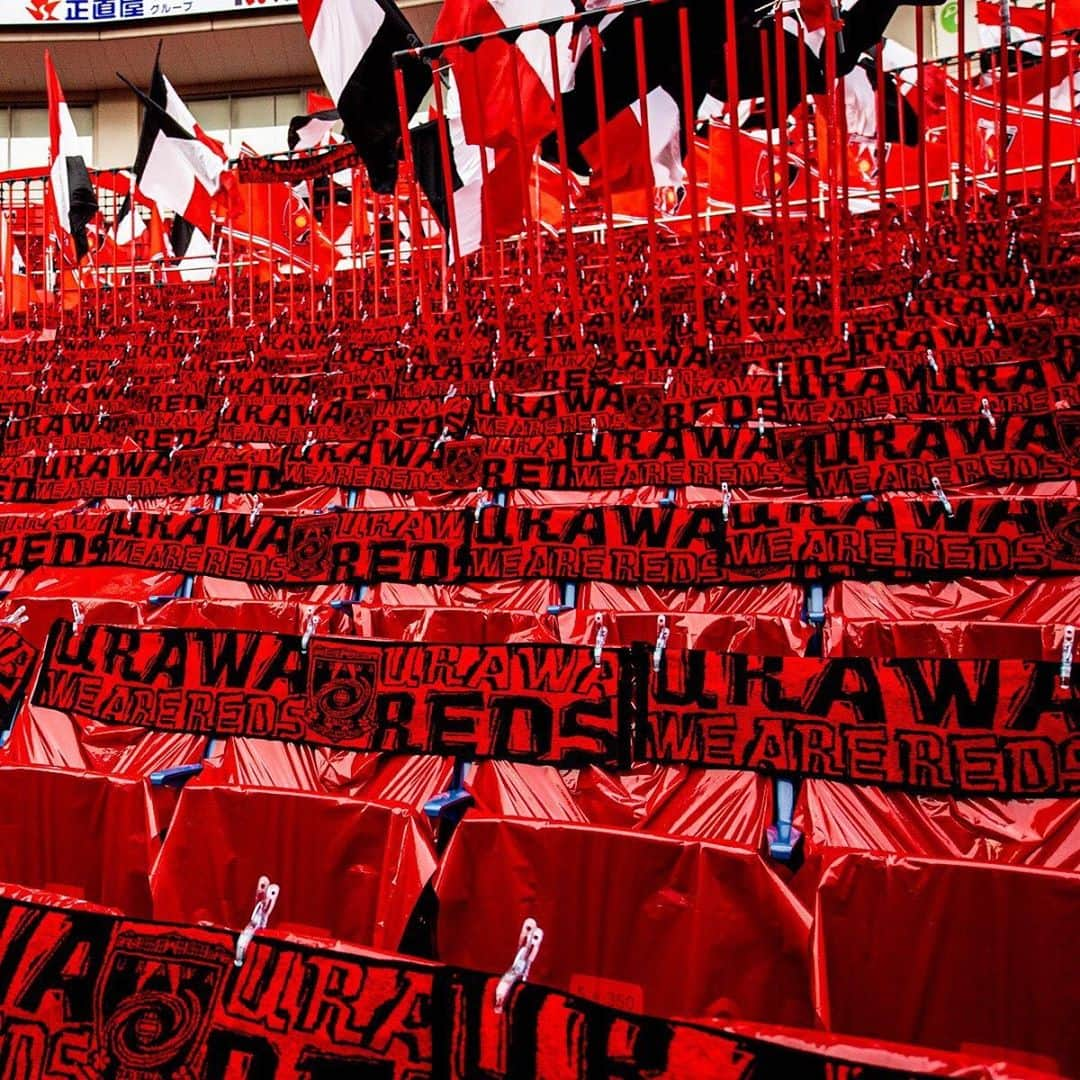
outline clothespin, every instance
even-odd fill
[[[49,442],[47,448],[45,459],[46,462],[51,462],[54,458],[58,456],[58,452],[55,448],[53,443]]]
[[[443,404],[448,403],[451,399],[457,395],[458,391],[457,387],[455,383],[451,383],[443,399]]]
[[[126,520],[127,524],[131,525],[134,509],[134,498],[130,493],[126,495],[127,508],[126,511]]]
[[[934,352],[932,348],[928,348],[926,353],[927,357],[927,363],[932,372],[936,374],[939,372],[939,367]]]
[[[307,409],[307,414],[309,417],[314,415],[318,404],[318,397],[316,392],[312,392],[309,401]]]
[[[259,878],[255,896],[255,905],[248,923],[244,930],[239,935],[236,947],[234,963],[237,968],[243,965],[247,950],[256,932],[266,929],[269,918],[275,906],[280,890],[279,886],[270,882],[269,878],[264,875]]]
[[[26,605],[20,605],[14,612],[3,618],[0,622],[4,625],[15,627],[19,627],[29,621],[29,617],[26,613]]]
[[[603,615],[598,613],[594,616],[595,633],[595,637],[593,649],[593,659],[595,667],[600,667],[602,658],[602,651],[605,645],[608,635],[608,629],[604,622]]]
[[[413,369],[413,362],[411,356],[406,358],[405,372],[407,376],[411,376]]]
[[[518,947],[514,960],[497,984],[495,995],[494,1010],[497,1014],[501,1014],[510,991],[519,982],[526,982],[543,940],[544,934],[533,918],[525,918],[519,934]]]
[[[848,322],[845,320],[843,324],[843,340],[845,343],[849,342],[850,336],[850,331]]]
[[[9,428],[15,421],[16,418],[14,409],[13,408],[9,410],[9,413],[5,421],[5,428]]]
[[[590,417],[590,437],[594,448],[598,445],[599,439],[599,430],[597,421],[595,417]]]
[[[444,444],[450,441],[450,432],[449,427],[443,427],[441,434],[435,439],[433,446],[433,453],[438,451]]]
[[[254,525],[262,510],[262,502],[261,497],[257,492],[253,496],[253,503],[252,508],[249,514],[249,524]]]
[[[757,410],[757,429],[759,436],[763,436],[765,433],[765,424],[763,408],[759,407]]]
[[[954,513],[952,506],[946,494],[943,489],[938,477],[934,476],[931,480],[933,492],[935,496],[944,508],[947,517],[953,517]]]
[[[316,632],[320,622],[320,618],[317,613],[312,612],[308,614],[301,640],[301,653],[306,654],[311,641]]]
[[[783,377],[784,367],[783,360],[779,360],[777,363],[776,376],[776,382],[778,387],[781,387],[783,382]]]
[[[996,326],[992,317],[989,310],[986,315],[986,320],[991,334],[996,333]]]
[[[105,420],[109,419],[109,414],[103,405],[99,405],[98,412],[97,411],[96,421],[99,426],[103,425]]]
[[[688,312],[684,311],[682,314],[682,326],[684,331],[688,329],[690,322],[690,318]]]
[[[85,621],[85,614],[82,609],[77,600],[71,599],[72,617],[72,636],[79,636]]]
[[[317,443],[313,430],[308,430],[305,440],[301,448],[301,456],[305,456],[308,450]]]
[[[657,620],[657,635],[654,647],[652,659],[652,667],[654,672],[659,672],[663,657],[670,635],[670,630],[666,623],[666,615],[660,614]]]
[[[987,420],[989,425],[992,430],[996,428],[996,421],[990,407],[989,401],[987,397],[982,397],[980,405],[980,415]]]
[[[722,519],[725,523],[729,522],[731,503],[732,505],[733,498],[727,482],[722,482],[721,486],[722,500],[721,512],[722,514]]]
[[[171,462],[175,456],[180,450],[184,448],[184,444],[179,436],[174,436],[168,457]]]
[[[1065,625],[1063,635],[1059,673],[1060,687],[1067,690],[1071,685],[1071,675],[1075,645],[1075,628],[1071,625]]]
[[[482,511],[489,506],[494,505],[486,496],[486,490],[481,486],[476,489],[477,504],[474,513],[474,521],[478,523],[480,522]]]
[[[665,380],[663,386],[663,391],[665,395],[669,393],[674,381],[673,369],[669,367],[666,371]]]
[[[227,394],[223,400],[218,413],[219,418],[223,417],[225,413],[231,405],[231,399]]]
[[[494,379],[489,379],[488,383],[489,395],[492,402],[496,402],[497,398]]]

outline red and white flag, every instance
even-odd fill
[[[98,210],[98,204],[85,162],[78,149],[78,136],[62,91],[50,54],[46,50],[45,63],[48,104],[50,140],[50,190],[58,228],[63,235],[70,237],[77,262],[85,256],[89,249],[87,226]]]

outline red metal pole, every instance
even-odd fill
[[[607,231],[607,242],[609,269],[609,288],[614,320],[614,327],[616,350],[621,353],[624,349],[624,337],[622,323],[622,310],[617,244],[614,228],[614,219],[611,186],[611,162],[607,128],[606,97],[604,84],[600,34],[593,25],[590,29],[592,62],[593,67],[601,163],[604,176],[604,208]]]
[[[579,276],[571,200],[571,193],[567,155],[564,111],[561,93],[557,90],[561,83],[557,48],[554,34],[548,38],[553,85],[556,89],[554,100],[557,139],[567,253],[566,258],[566,276],[576,348],[579,352],[585,347],[581,330],[583,314],[579,285]],[[500,322],[501,332],[505,340],[505,329]],[[484,113],[478,109],[478,115],[482,117]],[[635,35],[639,28],[635,23]]]
[[[642,19],[635,16],[634,23],[635,58],[643,152],[646,175],[644,187],[647,221],[647,228],[650,256],[648,260],[651,282],[655,340],[656,348],[662,348],[664,338],[662,303],[654,196],[655,184],[652,159],[648,104],[648,88]]]
[[[1045,0],[1045,10],[1043,44],[1042,163],[1042,209],[1040,233],[1040,260],[1043,267],[1047,266],[1048,258],[1051,193],[1051,148],[1050,103],[1051,81],[1050,73],[1053,30],[1053,0]]]
[[[696,148],[696,106],[692,86],[691,56],[689,45],[689,16],[687,6],[681,4],[678,11],[680,42],[682,89],[682,108],[685,139],[688,148],[687,165],[693,255],[692,262],[694,278],[695,308],[695,337],[697,345],[703,344],[706,339],[703,271],[702,266],[703,258],[699,207],[698,164]]]
[[[735,260],[741,337],[746,337],[750,331],[749,315],[747,243],[744,210],[742,200],[742,160],[738,116],[740,96],[738,84],[738,63],[736,49],[736,29],[734,4],[728,2],[725,6],[725,61],[732,159],[731,164],[735,196]]]

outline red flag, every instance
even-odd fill
[[[554,127],[554,83],[547,32],[534,29],[519,33],[512,41],[499,37],[485,39],[474,49],[452,44],[445,49],[445,57],[452,65],[461,96],[466,139],[473,145],[501,146],[521,142],[529,150]],[[435,42],[449,42],[472,35],[505,32],[507,28],[574,14],[574,4],[567,0],[469,0],[445,0],[432,36]],[[572,73],[571,43],[573,28],[567,23],[556,34],[559,59],[559,83],[565,88]],[[518,93],[522,124],[518,123]]]

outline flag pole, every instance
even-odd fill
[[[1051,91],[1051,60],[1053,29],[1053,0],[1045,0],[1044,28],[1042,56],[1043,60],[1042,143],[1042,208],[1040,232],[1040,262],[1043,269],[1047,266],[1049,255],[1049,241],[1050,207],[1052,194],[1051,161],[1050,99]],[[1075,90],[1070,82],[1069,91],[1071,97]]]
[[[957,62],[958,108],[959,112],[957,125],[958,139],[959,178],[957,203],[955,208],[957,221],[961,268],[966,268],[968,260],[967,249],[967,96],[968,66],[969,62],[966,53],[966,17],[965,6],[966,0],[958,0],[957,12],[958,18],[958,53]]]
[[[794,297],[792,271],[795,255],[792,245],[790,179],[790,160],[787,121],[789,105],[787,91],[787,65],[786,44],[788,36],[783,27],[784,9],[782,3],[777,9],[774,16],[774,35],[776,54],[776,106],[781,182],[781,203],[783,244],[782,273],[784,288],[785,310],[784,326],[786,334],[794,331]]]
[[[692,264],[694,277],[695,311],[695,343],[702,346],[707,339],[702,262],[703,258],[701,234],[698,179],[698,160],[696,140],[696,106],[692,86],[691,55],[689,45],[689,15],[687,6],[681,3],[678,10],[681,64],[683,129],[687,148],[687,169],[689,188],[689,202],[693,248]]]
[[[647,235],[651,256],[648,260],[650,272],[654,323],[655,347],[661,349],[664,343],[662,300],[659,266],[655,200],[655,180],[652,159],[648,104],[648,88],[642,17],[636,14],[633,19],[636,71],[645,171],[644,192],[647,220]],[[694,152],[692,144],[689,151]]]
[[[437,117],[437,130],[446,201],[450,250],[454,256],[452,273],[458,301],[463,307],[463,315],[467,319],[467,299],[464,294],[461,279],[461,253],[460,236],[454,194],[453,173],[451,162],[442,80],[443,67],[439,60],[432,64],[432,80]],[[480,157],[484,157],[484,147],[479,147]],[[447,289],[447,283],[444,275],[443,288]]]
[[[581,353],[584,348],[582,321],[584,316],[579,288],[579,274],[574,233],[564,111],[560,89],[561,83],[557,48],[555,35],[548,35],[549,58],[551,65],[558,154],[566,243],[566,269],[571,318],[577,352]],[[505,335],[505,330],[501,325],[501,332]]]
[[[1007,156],[1007,101],[1005,87],[1008,70],[1008,50],[1010,23],[1009,0],[1000,0],[1001,22],[999,44],[999,76],[997,82],[999,98],[998,137],[998,204],[999,230],[1001,242],[1001,270],[1005,270],[1009,245],[1008,230],[1006,226],[1008,215],[1007,174],[1006,160]]]
[[[611,186],[612,176],[610,151],[607,126],[606,98],[602,57],[602,42],[596,25],[590,25],[590,47],[597,118],[597,131],[600,148],[601,166],[604,177],[604,207],[608,261],[609,291],[614,321],[615,348],[618,353],[624,352],[623,312],[618,261],[617,240],[614,227],[614,217]]]
[[[735,237],[733,265],[735,269],[740,335],[745,338],[750,332],[749,314],[747,237],[743,203],[742,180],[742,166],[738,112],[740,97],[738,82],[738,62],[736,50],[736,28],[734,4],[728,2],[725,6],[726,29],[725,58],[731,150],[735,200]]]
[[[434,337],[426,279],[425,262],[423,255],[422,230],[420,224],[419,204],[413,151],[410,133],[403,72],[395,57],[395,84],[397,95],[404,159],[408,178],[411,266],[413,276],[417,282],[424,333],[427,339],[429,360],[434,357]],[[395,183],[395,241],[398,233],[398,209]],[[396,262],[400,265],[400,255]]]

